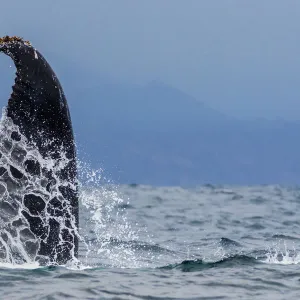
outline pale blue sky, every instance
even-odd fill
[[[46,56],[53,54],[65,57],[85,68],[92,68],[102,76],[109,76],[125,82],[145,84],[155,78],[185,91],[214,108],[235,116],[300,119],[300,0],[262,0],[252,1],[230,0],[151,0],[146,1],[138,0],[101,1],[97,0],[78,1],[74,0],[27,0],[25,1],[1,1],[0,35],[15,34],[31,40]],[[4,57],[0,58],[0,66],[4,64]]]

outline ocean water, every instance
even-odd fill
[[[0,299],[254,299],[300,299],[300,223],[298,213],[300,209],[300,190],[296,187],[268,186],[241,187],[208,185],[191,188],[132,185],[93,185],[81,188],[80,230],[82,237],[80,248],[79,263],[56,267],[40,267],[34,264],[17,265],[5,264],[0,265]]]

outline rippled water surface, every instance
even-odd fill
[[[128,186],[92,188],[83,190],[80,222],[82,235],[85,241],[81,243],[80,264],[60,267],[40,267],[33,265],[16,266],[8,265],[0,265],[0,299],[204,299],[300,299],[300,245],[299,232],[300,190],[296,188],[286,188],[278,186],[238,187],[207,186],[190,189],[185,189],[178,187],[162,187],[138,186]]]

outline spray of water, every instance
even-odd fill
[[[299,264],[300,262],[300,255],[297,251],[294,246],[290,250],[289,248],[286,241],[282,240],[279,240],[270,247],[269,248],[267,252],[266,257],[263,261],[264,263],[273,264],[283,264],[281,265]]]
[[[65,182],[56,175],[68,162],[66,157],[58,161],[43,158],[36,148],[28,143],[25,137],[20,133],[19,129],[6,114],[4,108],[0,125],[0,265],[26,265],[31,264],[35,267],[37,263],[51,263],[47,257],[42,257],[38,254],[41,241],[47,237],[34,234],[24,214],[34,217],[38,216],[36,212],[28,209],[25,201],[35,201],[36,205],[44,207],[42,215],[38,215],[42,222],[41,226],[46,228],[50,218],[53,218],[53,210],[58,209],[51,201],[54,197],[60,201],[63,206],[67,205],[60,191],[59,186],[69,186],[70,182]],[[134,230],[127,219],[125,208],[121,205],[124,201],[120,195],[117,185],[113,184],[103,176],[103,169],[94,170],[86,163],[78,161],[80,201],[80,226],[79,231],[75,233],[79,239],[79,259],[76,259],[73,252],[73,260],[69,263],[70,267],[81,268],[85,266],[92,266],[107,265],[121,267],[140,267],[135,247],[131,244],[138,241],[138,232]],[[57,213],[55,219],[60,225],[62,230],[70,230],[63,215]],[[36,164],[43,171],[30,174],[27,171],[27,163]],[[75,220],[71,215],[70,221],[74,229]],[[49,182],[49,177],[47,172],[51,172],[53,178]],[[52,209],[52,217],[48,212]]]
[[[81,231],[85,241],[86,248],[81,256],[81,260],[87,265],[102,265],[118,267],[140,267],[140,261],[139,256],[134,245],[138,242],[139,238],[138,232],[132,228],[130,222],[127,218],[126,210],[124,206],[124,200],[119,189],[118,185],[114,184],[110,181],[103,184],[105,180],[103,175],[104,173],[103,169],[93,170],[87,163],[79,162],[80,183],[81,187],[80,197],[81,209],[81,222],[82,226]]]

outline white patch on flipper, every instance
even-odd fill
[[[31,213],[22,201],[25,194],[33,194],[39,196],[46,204],[56,195],[63,204],[66,201],[58,188],[62,186],[77,189],[73,184],[58,177],[60,170],[65,167],[69,162],[62,148],[61,159],[57,160],[49,157],[43,158],[34,145],[29,144],[25,136],[20,133],[18,128],[6,114],[5,107],[2,112],[2,117],[0,121],[0,152],[2,155],[0,158],[0,166],[4,167],[7,171],[0,176],[0,181],[4,189],[5,194],[0,199],[0,269],[4,264],[21,265],[35,263],[44,265],[48,263],[48,258],[42,255],[38,255],[40,247],[39,237],[28,235],[23,230],[28,229],[32,234],[28,221],[21,211],[26,211],[30,216]],[[24,162],[26,160],[33,160],[38,162],[41,169],[47,171],[51,170],[55,182],[48,189],[47,186],[48,179],[46,173],[34,174],[26,173]],[[62,242],[62,230],[68,229],[61,218],[57,216],[56,221],[60,224],[61,230],[59,236]],[[50,217],[49,213],[46,209],[41,217],[43,225],[47,224]],[[11,172],[11,166],[25,175],[21,178],[15,178]],[[71,228],[76,227],[76,220],[71,211],[67,209],[70,216]],[[21,136],[21,140],[14,140],[10,137],[14,131]],[[23,150],[26,154],[21,160],[16,155],[19,150]],[[72,259],[76,260],[74,253],[75,245],[71,251]],[[82,240],[77,229],[75,233],[78,239]],[[60,253],[56,252],[56,256]],[[51,141],[46,142],[51,143]]]
[[[38,55],[36,51],[36,48],[34,51],[35,59],[38,59]]]

